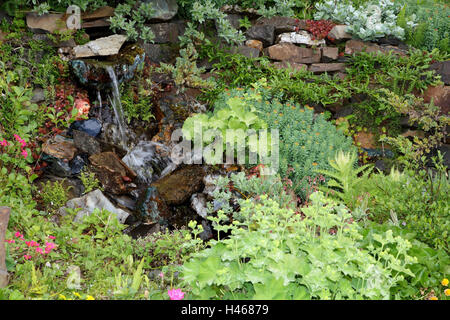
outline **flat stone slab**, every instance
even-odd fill
[[[283,33],[279,35],[278,40],[279,43],[284,43],[303,44],[311,46],[321,46],[326,44],[325,40],[324,39],[320,40],[313,40],[311,35],[308,31],[301,30],[297,32]]]
[[[128,37],[124,35],[110,35],[112,36],[100,38],[89,42],[84,45],[77,46],[73,49],[75,58],[80,58],[96,56],[106,56],[118,54],[120,49]]]

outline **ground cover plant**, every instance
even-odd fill
[[[177,12],[163,12],[172,18],[152,18],[160,9],[153,1],[25,0],[3,2],[0,6],[0,205],[12,209],[1,246],[5,245],[8,284],[0,289],[0,300],[180,300],[184,299],[239,300],[330,300],[448,300],[450,295],[448,136],[448,108],[441,100],[448,96],[449,7],[444,1],[419,0],[371,1],[176,0]],[[284,66],[274,61],[263,41],[246,42],[250,36],[264,40],[267,30],[276,46],[279,33],[298,32],[302,24],[304,30],[336,51],[337,57],[324,64],[343,64],[339,71],[317,72],[308,65],[294,70],[289,59]],[[142,46],[146,59],[134,70],[111,55],[76,58],[104,66],[86,77],[90,81],[104,81],[103,86],[82,86],[73,71],[74,47],[111,34],[127,35],[125,46]],[[63,12],[74,3],[85,13],[110,5],[115,13],[101,20],[102,27],[41,34],[29,27],[25,15],[32,11],[41,15]],[[204,147],[231,129],[238,148],[220,143],[223,152],[204,154],[203,162],[177,162],[175,132],[195,148],[200,124]],[[382,49],[347,53],[346,41],[327,36],[336,25],[344,23],[351,38]],[[278,129],[279,144],[264,151],[249,132]],[[250,162],[250,155],[272,155],[279,153],[277,174],[265,175],[270,164]],[[249,151],[242,164],[224,164],[225,158],[239,159],[239,147]],[[106,79],[113,71],[119,80],[118,92],[112,92]],[[259,56],[250,58],[244,54],[248,48],[259,50]],[[360,136],[371,136],[370,146],[362,146]],[[296,44],[297,49],[305,52],[316,46]],[[262,21],[278,21],[267,27]]]

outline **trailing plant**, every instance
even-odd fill
[[[143,41],[148,43],[152,42],[155,36],[151,28],[145,25],[146,20],[151,18],[154,11],[150,2],[139,2],[135,0],[126,0],[124,4],[120,4],[115,8],[114,15],[109,20],[111,23],[110,27],[112,31],[123,30],[127,36],[128,40],[134,41],[132,40],[142,39]]]
[[[53,213],[57,212],[58,209],[65,205],[68,200],[67,192],[73,187],[64,188],[64,181],[56,181],[52,182],[47,180],[46,183],[42,185],[42,189],[40,192],[40,196],[46,209],[50,212]]]

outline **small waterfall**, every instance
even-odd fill
[[[98,120],[99,118],[101,122],[102,120],[102,100],[100,90],[97,90],[97,97],[99,104],[99,113]]]
[[[114,110],[115,116],[120,133],[121,137],[122,145],[127,150],[127,140],[126,130],[127,128],[124,119],[123,109],[121,103],[120,95],[117,78],[113,68],[111,66],[107,66],[106,69],[110,77],[112,85],[112,100],[110,96],[108,97],[111,105],[112,105]]]

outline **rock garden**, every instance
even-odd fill
[[[283,300],[340,299],[446,300],[450,296],[449,281],[450,188],[448,170],[450,163],[450,6],[443,1],[387,0],[306,1],[243,0],[19,0],[0,3],[0,300],[205,300]]]

